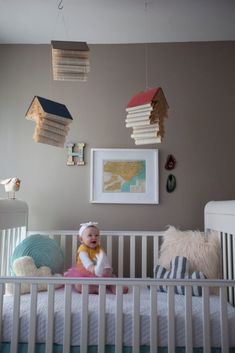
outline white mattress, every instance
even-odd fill
[[[141,319],[141,345],[149,345],[150,341],[150,327],[149,323],[150,301],[150,292],[146,287],[141,290],[141,305],[140,309]],[[55,291],[55,333],[54,342],[58,344],[63,344],[64,312],[64,289],[59,289]],[[158,293],[157,299],[158,303],[158,323],[159,327],[158,346],[167,346],[167,298],[165,293]],[[193,297],[193,341],[194,347],[203,347],[202,317],[202,299],[199,297]],[[81,320],[81,295],[76,292],[72,292],[72,345],[80,345]],[[211,296],[210,301],[211,325],[211,341],[213,347],[220,347],[220,326],[219,303],[219,297],[215,296]],[[185,346],[184,307],[184,296],[179,295],[175,295],[176,335],[176,346]],[[106,301],[106,344],[115,344],[115,295],[111,294],[107,294]],[[97,345],[98,341],[97,333],[98,319],[98,295],[89,295],[89,345]],[[45,342],[46,332],[47,298],[47,292],[40,292],[38,295],[38,301],[37,342]],[[124,345],[129,347],[132,343],[132,312],[133,306],[132,293],[128,293],[123,296],[124,314]],[[27,342],[29,331],[29,317],[30,295],[21,295],[20,326],[20,342]],[[3,319],[3,341],[10,341],[11,339],[13,296],[4,296]],[[230,347],[235,347],[235,335],[231,333],[235,331],[235,308],[228,304],[228,308]]]

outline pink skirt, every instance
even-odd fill
[[[89,277],[96,278],[97,276],[91,272],[87,270],[82,266],[72,267],[67,270],[64,274],[65,277]]]
[[[96,278],[99,276],[97,276],[91,272],[85,269],[82,265],[77,265],[79,266],[69,268],[64,274],[64,277],[87,277]],[[112,274],[106,274],[101,277],[114,277],[114,275]]]

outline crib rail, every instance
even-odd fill
[[[234,258],[235,254],[235,200],[230,200],[228,201],[211,201],[206,204],[204,212],[205,229],[206,231],[213,230],[217,231],[220,238],[222,259],[222,275],[223,279],[235,280],[235,262]],[[229,302],[235,307],[235,287],[230,287],[228,290],[228,294]]]
[[[10,275],[10,262],[9,260],[16,245],[22,240],[26,237],[27,224],[28,218],[28,208],[27,204],[23,201],[19,200],[12,200],[0,199],[0,276]]]
[[[81,298],[82,303],[81,310],[82,325],[80,339],[80,353],[87,353],[88,347],[89,303],[88,288],[90,284],[95,284],[99,285],[98,316],[98,328],[97,337],[98,353],[105,352],[106,336],[105,337],[107,312],[106,303],[107,295],[105,289],[106,285],[117,285],[115,300],[116,311],[115,318],[115,353],[123,353],[123,318],[124,314],[123,303],[124,295],[121,287],[128,285],[133,299],[132,322],[132,351],[136,353],[140,352],[141,304],[141,300],[140,291],[143,286],[149,286],[149,293],[150,311],[149,315],[150,339],[149,344],[151,353],[158,351],[160,334],[158,325],[159,309],[157,303],[157,287],[167,285],[168,290],[167,297],[168,334],[167,343],[169,353],[175,352],[176,343],[175,308],[175,301],[174,286],[185,286],[184,306],[185,328],[185,351],[188,353],[193,353],[193,324],[192,301],[192,287],[195,285],[202,287],[202,308],[203,352],[210,352],[211,346],[211,321],[209,297],[209,287],[219,287],[220,308],[220,330],[221,352],[225,353],[229,352],[231,331],[228,330],[228,316],[227,297],[226,292],[228,288],[235,285],[235,281],[213,280],[156,280],[104,278],[94,279],[83,278],[78,280],[82,285],[82,295],[78,294]],[[28,278],[24,277],[23,282],[31,284],[30,307],[30,328],[28,338],[28,353],[34,351],[37,326],[37,295],[36,284],[43,282],[48,283],[47,302],[47,320],[46,353],[53,352],[54,332],[54,322],[56,315],[54,308],[55,296],[56,291],[54,286],[59,282],[65,285],[64,296],[64,318],[63,341],[63,353],[70,352],[71,338],[71,301],[72,285],[77,282],[77,279],[62,278]],[[22,283],[22,279],[15,279],[11,277],[0,278],[0,324],[2,321],[2,311],[3,295],[5,283],[13,283],[15,288],[14,295],[14,301],[13,324],[11,338],[11,353],[17,353],[21,321],[20,308],[22,297],[20,294],[20,287]]]
[[[235,263],[234,259],[235,253],[235,235],[229,234],[222,232],[220,232],[221,251],[222,255],[222,275],[224,279],[233,280],[235,280]],[[234,306],[235,306],[235,287],[230,287],[228,290],[228,298],[230,303]]]
[[[101,231],[101,242],[107,253],[108,258],[114,269],[114,273],[119,277],[126,277],[131,278],[142,277],[140,278],[152,277],[154,268],[158,262],[160,245],[164,233],[155,231]],[[77,231],[54,231],[29,231],[27,235],[40,233],[41,234],[48,235],[52,238],[57,240],[63,250],[65,257],[65,270],[76,263],[76,250],[79,244],[78,233]]]
[[[4,230],[0,230],[0,276],[9,275],[10,275],[10,262],[9,260],[15,247],[25,238],[26,234],[26,227],[15,227],[17,228],[13,228]]]

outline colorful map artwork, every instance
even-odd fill
[[[145,193],[146,185],[146,160],[122,160],[118,161],[108,160],[103,160],[103,192],[114,192],[137,193]]]

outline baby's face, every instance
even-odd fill
[[[95,249],[98,244],[99,246],[100,241],[100,238],[99,229],[93,226],[86,228],[83,232],[81,238],[81,242],[87,246],[91,248]]]

